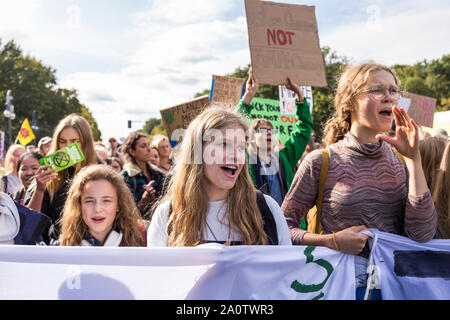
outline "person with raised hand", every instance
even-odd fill
[[[39,182],[41,187],[45,185],[45,191],[43,192],[34,192],[32,197],[28,205],[29,208],[42,213],[50,217],[55,228],[50,231],[50,238],[44,240],[47,242],[58,239],[59,234],[59,230],[56,223],[59,219],[66,200],[71,181],[82,168],[96,163],[96,153],[94,149],[94,144],[93,135],[88,121],[84,118],[75,114],[71,114],[61,120],[55,128],[53,135],[51,148],[48,154],[52,154],[61,149],[70,145],[75,142],[77,142],[86,159],[64,170],[54,173],[57,176],[52,180],[49,172],[45,172],[41,169],[36,180],[36,191],[39,189]]]
[[[280,206],[293,181],[295,168],[299,160],[302,156],[307,145],[312,132],[313,124],[308,103],[302,94],[301,88],[288,77],[286,88],[296,93],[297,97],[295,102],[296,108],[296,115],[298,120],[293,131],[281,150],[277,152],[273,125],[269,120],[263,119],[254,119],[250,125],[250,140],[247,147],[247,154],[250,162],[249,169],[249,173],[255,187],[259,190],[275,199]],[[250,69],[245,92],[235,111],[246,115],[250,114],[252,109],[251,102],[255,95],[259,87],[259,83],[252,70]]]
[[[339,81],[335,98],[336,116],[327,123],[324,131],[325,141],[330,157],[328,170],[324,186],[320,224],[323,234],[309,233],[299,228],[300,221],[317,202],[319,179],[322,161],[322,151],[316,150],[307,155],[299,167],[292,185],[283,203],[282,208],[289,226],[293,243],[303,245],[324,246],[350,254],[356,254],[355,264],[357,299],[365,292],[368,250],[367,241],[368,237],[360,231],[371,228],[406,236],[416,241],[423,242],[429,241],[435,235],[437,226],[437,214],[423,173],[419,148],[419,134],[417,125],[403,109],[399,109],[397,104],[400,97],[399,80],[391,69],[375,63],[369,62],[350,67],[343,73]],[[391,127],[393,116],[397,125],[394,137],[390,138],[385,134]],[[405,165],[400,158],[404,158]]]

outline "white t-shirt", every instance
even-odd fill
[[[207,225],[204,233],[206,241],[213,241],[224,242],[229,239],[232,241],[242,241],[241,236],[238,232],[229,229],[228,224],[228,220],[225,215],[226,203],[224,199],[220,201],[213,201],[209,202],[209,208],[206,221]],[[169,215],[170,202],[166,201],[157,207],[153,215],[152,220],[148,229],[147,238],[147,246],[167,246],[168,235],[166,231]],[[276,225],[279,245],[292,245],[290,234],[284,215],[280,207],[276,201],[268,195],[264,195],[267,204],[274,218]]]

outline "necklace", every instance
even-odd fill
[[[207,227],[213,236],[215,241],[215,242],[219,242],[219,241],[216,236],[212,229],[207,221],[206,222]],[[221,205],[217,211],[216,218],[217,216],[217,220],[219,220],[219,214],[222,209],[224,206],[226,202],[225,200]],[[227,240],[230,240],[231,233],[231,229],[228,221],[228,235]]]

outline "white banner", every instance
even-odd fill
[[[239,246],[231,247],[209,244],[191,248],[136,248],[9,246],[0,246],[0,299],[60,299],[64,300],[77,299],[118,299],[179,300],[183,299],[206,300],[220,300],[337,299],[355,300],[355,279],[354,256],[321,247],[291,246]],[[371,230],[373,238],[372,243],[373,262],[378,271],[375,277],[379,279],[383,299],[450,299],[450,240],[433,240],[423,244],[395,235]]]
[[[382,296],[383,300],[446,300],[450,299],[450,240],[432,240],[426,243],[419,243],[404,237],[375,230],[371,230],[376,236],[376,240],[373,240],[372,254],[375,266],[378,270]]]
[[[347,255],[325,248],[297,246],[246,246],[226,247],[215,245],[206,245],[193,248],[127,248],[0,246],[0,299],[182,299],[243,299],[355,299],[353,256]]]

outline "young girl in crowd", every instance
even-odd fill
[[[148,232],[148,246],[195,246],[208,242],[251,245],[276,244],[283,245],[291,245],[288,227],[278,204],[271,197],[258,194],[266,209],[261,212],[258,206],[257,195],[249,175],[245,154],[247,124],[240,116],[218,108],[210,107],[197,117],[189,126],[183,139],[179,155],[167,193],[155,211]]]
[[[152,204],[160,197],[165,176],[163,172],[157,167],[150,163],[151,157],[151,148],[147,136],[142,133],[134,132],[129,135],[122,146],[121,150],[128,162],[124,165],[124,169],[121,174],[133,195],[138,208],[144,217],[149,218],[146,213],[151,213]]]
[[[71,114],[60,121],[54,131],[52,146],[48,154],[51,154],[75,142],[79,145],[85,157],[85,160],[57,173],[55,178],[44,184],[37,185],[28,207],[49,216],[54,224],[60,217],[60,215],[66,201],[71,179],[84,167],[89,165],[96,164],[96,153],[94,149],[94,143],[91,129],[87,120],[82,117],[75,114]],[[60,230],[57,227],[53,236],[57,239]],[[45,171],[44,176],[52,174],[52,171]]]
[[[446,147],[444,151],[439,169],[433,194],[433,199],[436,206],[436,210],[438,214],[438,227],[437,238],[450,239],[450,201],[449,197],[450,183],[450,142],[447,142]]]
[[[170,170],[172,166],[171,154],[172,150],[171,145],[169,140],[166,136],[162,135],[158,135],[153,138],[151,145],[157,148],[159,153],[160,160],[159,161],[159,167],[165,174],[169,173]]]
[[[151,156],[150,163],[151,163],[157,167],[161,166],[160,165],[160,160],[159,151],[157,147],[151,146]]]
[[[120,175],[123,169],[123,163],[121,159],[117,157],[108,157],[106,160],[106,164],[110,166]]]
[[[139,222],[140,216],[133,199],[121,176],[108,166],[102,165],[94,165],[82,169],[76,176],[71,185],[66,203],[60,220],[61,230],[59,245],[64,246],[142,246],[145,242],[145,233],[140,228]]]
[[[17,192],[11,197],[22,205],[27,205],[31,199],[32,195],[32,192],[30,192],[29,188],[33,181],[37,178],[40,180],[38,176],[45,167],[46,170],[50,166],[46,166],[41,169],[40,161],[39,161],[42,157],[39,153],[35,152],[25,152],[20,158],[18,162],[18,171],[22,186]],[[51,174],[56,170],[52,169],[45,176],[52,180],[55,176]]]
[[[14,194],[20,187],[21,183],[18,174],[18,162],[21,155],[25,153],[25,149],[22,145],[14,144],[9,147],[5,157],[5,167],[7,174],[2,177],[2,182],[3,184],[2,191],[10,195]]]
[[[405,111],[397,107],[399,96],[399,80],[389,68],[373,63],[366,63],[349,68],[342,76],[339,82],[335,99],[337,116],[329,121],[325,129],[325,139],[330,155],[330,161],[324,189],[320,224],[324,234],[313,234],[299,228],[300,221],[314,205],[317,199],[319,176],[322,161],[321,150],[313,151],[303,160],[282,206],[290,230],[293,244],[324,246],[347,253],[358,255],[355,260],[357,299],[365,293],[368,250],[366,244],[368,236],[359,232],[368,228],[376,228],[381,231],[404,235],[416,241],[425,242],[433,238],[437,225],[436,211],[423,173],[419,149],[419,136],[418,127]],[[388,131],[391,126],[393,114],[397,125],[395,137],[391,138],[381,133]],[[392,147],[396,148],[406,161],[406,170],[401,161],[394,152]]]

